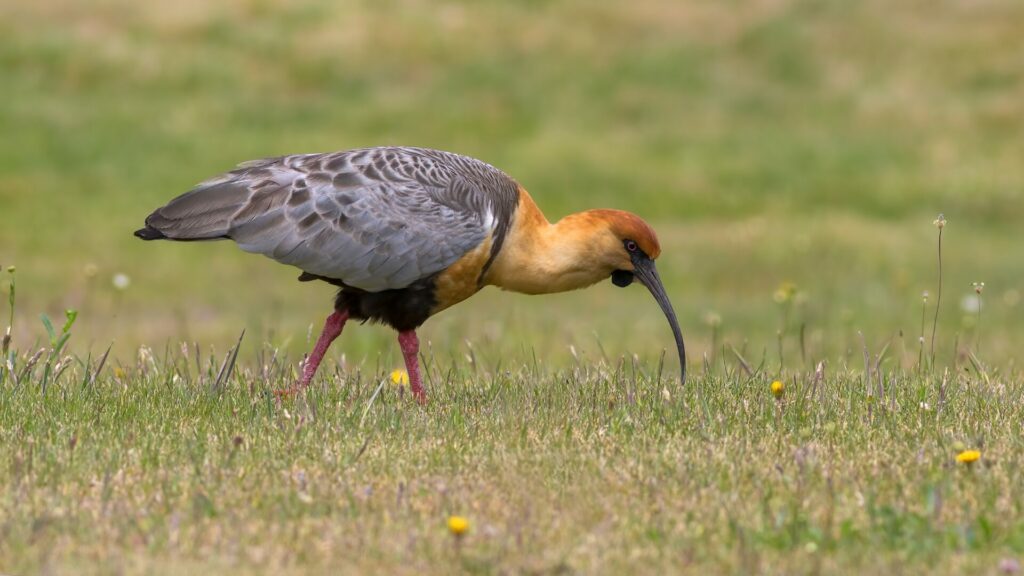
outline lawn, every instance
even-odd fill
[[[655,365],[588,363],[555,372],[533,364],[500,371],[426,355],[431,404],[419,408],[403,388],[359,368],[330,376],[298,399],[276,404],[270,389],[289,381],[289,368],[271,360],[239,368],[218,384],[220,360],[176,350],[166,357],[143,356],[136,365],[119,366],[94,381],[84,369],[69,368],[58,382],[5,380],[0,425],[4,453],[1,556],[7,573],[187,573],[218,570],[248,573],[330,572],[447,573],[643,573],[988,572],[1015,559],[1024,545],[1021,500],[1023,381],[997,372],[967,375],[875,369],[869,386],[861,370],[825,366],[819,373],[788,371],[780,395],[772,395],[767,369],[746,373],[739,362],[723,361],[692,377],[683,391]],[[445,526],[452,514],[467,518],[470,531],[457,538]],[[967,447],[982,454],[973,464],[956,461]]]
[[[0,1],[0,295],[16,283],[8,370],[0,373],[0,573],[180,573],[224,569],[240,572],[778,572],[994,572],[1024,558],[1020,478],[1024,269],[1019,222],[1024,218],[1024,6],[1013,1],[887,2],[770,1],[494,2],[191,0]],[[658,263],[688,342],[691,379],[680,388],[670,332],[648,293],[604,284],[573,294],[530,297],[489,290],[430,320],[421,331],[432,402],[421,409],[386,379],[402,361],[392,332],[377,326],[349,325],[308,395],[278,405],[268,392],[288,383],[332,303],[332,288],[295,282],[298,272],[242,252],[229,243],[143,243],[130,236],[150,211],[197,182],[251,158],[382,144],[425,145],[480,157],[518,178],[552,219],[594,206],[633,210],[653,223],[664,249]],[[450,514],[468,518],[469,533],[457,539],[444,526]],[[68,308],[78,313],[60,354],[53,352]],[[963,447],[982,451],[974,465],[954,461]],[[941,301],[936,216],[943,213]],[[781,399],[769,391],[773,380],[786,382]]]

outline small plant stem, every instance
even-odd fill
[[[16,287],[15,282],[14,269],[9,267],[10,280],[8,300],[9,306],[9,321],[8,326],[0,339],[3,343],[0,343],[0,385],[6,380],[6,373],[13,372],[14,366],[14,355],[13,351],[8,357],[8,353],[11,344],[15,309]]]
[[[808,366],[807,365],[805,337],[806,322],[802,322],[800,328],[799,336],[801,356],[801,361],[804,367]]]
[[[711,329],[711,339],[710,356],[709,363],[713,366],[716,359],[716,355],[718,336],[717,325],[712,324]]]
[[[921,323],[919,339],[918,371],[920,372],[923,368],[923,357],[924,335],[927,306],[927,299],[926,297],[922,299],[922,308]]]
[[[784,436],[781,432],[782,427],[781,423],[782,417],[782,402],[776,399],[775,428],[775,435],[777,439],[777,448],[781,450],[782,446],[783,436]]]
[[[16,296],[16,282],[13,270],[10,274],[10,279],[8,299],[9,309],[9,318],[8,327],[3,336],[2,349],[2,355],[5,359],[11,343],[15,310]]]
[[[784,367],[783,340],[784,336],[782,331],[780,330],[777,334],[778,353],[779,359],[779,368],[780,374]]]
[[[934,366],[935,354],[935,339],[941,300],[942,288],[942,234],[943,228],[940,227],[938,237],[938,288],[936,296],[936,305],[931,336],[930,347],[930,357],[931,365]]]
[[[980,335],[981,321],[983,302],[982,297],[980,292],[977,294],[978,300],[977,321],[975,331],[975,355],[980,357]]]

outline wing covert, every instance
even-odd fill
[[[340,280],[346,285],[370,291],[404,288],[420,279],[443,270],[492,235],[505,231],[518,198],[518,184],[504,173],[478,160],[439,151],[410,148],[374,148],[327,154],[293,156],[250,162],[234,171],[203,184],[188,194],[219,200],[209,205],[219,213],[232,212],[229,220],[214,228],[237,242],[242,249],[263,255],[318,276]],[[244,189],[244,202],[234,210],[224,207],[225,189],[237,196]],[[174,213],[202,214],[200,209],[178,207]]]

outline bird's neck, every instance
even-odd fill
[[[529,294],[555,293],[583,288],[608,277],[610,270],[605,270],[600,261],[601,243],[594,225],[595,217],[589,212],[572,214],[554,223],[550,223],[525,190],[520,188],[520,198],[513,222],[500,250],[486,276],[486,283],[508,290]]]

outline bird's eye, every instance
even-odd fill
[[[630,252],[636,252],[638,248],[637,243],[631,240],[626,240],[624,244],[625,244],[625,248]]]

